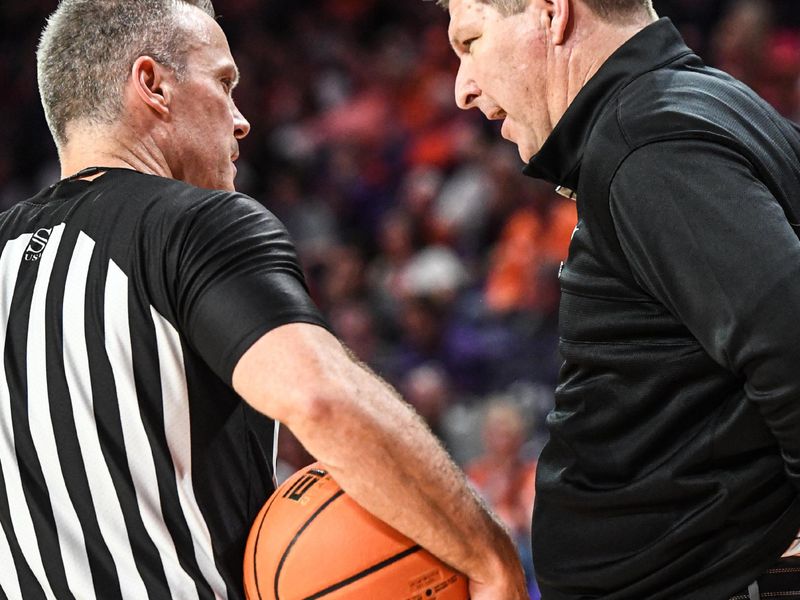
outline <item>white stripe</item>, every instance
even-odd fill
[[[85,304],[86,284],[95,242],[81,231],[71,259],[66,281],[63,305],[63,328],[65,373],[80,447],[88,478],[88,482],[101,533],[108,547],[118,574],[123,599],[138,600],[148,596],[145,585],[136,566],[121,507],[100,443],[95,417],[85,327]]]
[[[134,379],[128,310],[128,278],[113,261],[109,261],[105,292],[105,324],[106,350],[112,369],[119,407],[126,454],[136,493],[139,509],[145,528],[158,549],[172,597],[181,599],[198,598],[197,589],[193,581],[180,565],[174,543],[166,527],[161,507],[158,484],[153,452],[143,425]]]
[[[0,458],[8,499],[12,525],[22,553],[33,574],[40,584],[48,600],[54,600],[54,595],[46,576],[30,512],[23,489],[16,455],[14,434],[11,417],[10,395],[5,368],[5,344],[10,308],[21,262],[31,236],[27,234],[7,243],[0,258],[0,273],[3,277],[0,293],[0,346],[2,350],[0,358],[0,426],[2,430],[0,437]],[[13,561],[0,570],[10,579],[15,576]],[[9,584],[3,579],[3,587]]]
[[[5,593],[8,600],[23,600],[21,591],[11,551],[4,529],[0,526],[0,565],[4,566],[0,570],[0,590]],[[7,569],[5,565],[8,565]]]
[[[195,496],[192,480],[191,436],[189,399],[180,336],[173,326],[151,306],[151,311],[156,333],[166,437],[175,470],[179,500],[190,531],[199,568],[211,587],[216,597],[225,600],[227,596],[226,586],[214,562],[213,548],[210,533]]]
[[[31,302],[26,357],[27,363],[28,415],[33,442],[39,459],[53,511],[57,534],[68,585],[73,594],[81,598],[95,598],[94,587],[81,524],[68,493],[57,449],[48,390],[48,374],[46,350],[46,298],[54,261],[65,226],[61,224],[53,228],[45,249],[41,256]]]
[[[278,449],[280,429],[280,422],[275,419],[274,424],[273,450],[272,457],[272,462],[273,484],[276,488],[278,487],[277,472],[277,465]]]

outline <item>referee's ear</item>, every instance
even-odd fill
[[[139,56],[132,66],[130,82],[134,89],[138,98],[149,108],[161,116],[167,116],[170,110],[171,90],[167,78],[171,74],[171,70],[159,63],[153,58],[149,56]]]

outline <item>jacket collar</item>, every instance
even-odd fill
[[[540,150],[523,169],[523,173],[534,178],[542,179],[571,191],[577,190],[581,165],[586,145],[603,110],[622,88],[641,75],[656,69],[680,56],[691,52],[684,42],[680,34],[668,18],[662,18],[640,31],[613,53],[577,95]]]

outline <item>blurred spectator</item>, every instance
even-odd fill
[[[522,452],[528,431],[527,415],[508,398],[496,397],[490,401],[484,419],[482,434],[484,453],[466,466],[466,473],[473,485],[508,528],[517,543],[530,582],[533,582],[533,567],[528,546],[530,538],[532,509],[534,505],[536,465],[535,461],[524,458]]]
[[[405,399],[413,406],[426,422],[433,432],[447,447],[450,443],[443,425],[443,416],[454,399],[449,379],[445,371],[434,363],[428,363],[417,367],[409,371],[400,387]]]
[[[490,261],[486,290],[486,300],[490,309],[500,313],[529,310],[545,315],[554,312],[559,296],[552,297],[552,290],[547,281],[551,274],[552,268],[566,258],[571,234],[577,221],[574,202],[562,200],[551,203],[548,214],[543,217],[540,210],[535,210],[531,207],[524,207],[514,212],[507,220]]]
[[[712,54],[714,62],[718,67],[746,83],[757,83],[763,71],[772,24],[772,11],[770,5],[762,0],[736,0],[719,24],[712,38]]]
[[[364,362],[379,375],[393,383],[397,382],[396,374],[404,372],[397,366],[396,352],[386,340],[386,335],[382,332],[380,324],[374,317],[374,312],[366,303],[359,301],[341,303],[330,310],[329,317],[330,324],[336,334],[358,359]]]
[[[329,322],[336,334],[358,359],[375,368],[379,362],[380,344],[379,332],[372,316],[372,312],[364,304],[356,302],[347,302],[335,306],[330,312]]]
[[[797,93],[797,87],[800,80],[800,30],[788,27],[776,18],[776,5],[762,0],[736,0],[724,14],[712,37],[712,56],[715,65],[740,79],[772,104],[783,114],[795,118],[800,110]]]
[[[365,280],[366,268],[361,250],[358,246],[351,244],[341,244],[327,249],[325,256],[321,257],[317,273],[319,294],[317,301],[321,308],[328,313],[337,306],[363,298],[365,294]]]
[[[401,294],[408,297],[428,297],[434,299],[439,305],[446,306],[452,304],[462,287],[468,283],[468,273],[459,256],[447,246],[429,246],[414,255],[406,265],[400,277]]]
[[[410,215],[402,209],[395,209],[384,216],[379,229],[377,241],[378,253],[368,266],[367,278],[370,292],[380,317],[397,323],[399,314],[403,275],[420,244],[418,228]]]

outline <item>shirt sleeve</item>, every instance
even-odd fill
[[[713,359],[741,379],[748,399],[754,402],[780,445],[790,479],[800,488],[800,317],[800,241],[777,200],[754,175],[751,165],[735,151],[711,142],[682,140],[656,143],[634,151],[622,164],[610,186],[610,209],[620,243],[637,281],[687,327]]]
[[[293,244],[285,228],[279,220],[255,200],[242,195],[218,194],[195,205],[189,212],[173,243],[177,249],[174,297],[178,322],[189,341],[218,376],[230,384],[234,368],[247,349],[264,334],[280,325],[301,322],[328,327],[309,295]]]

